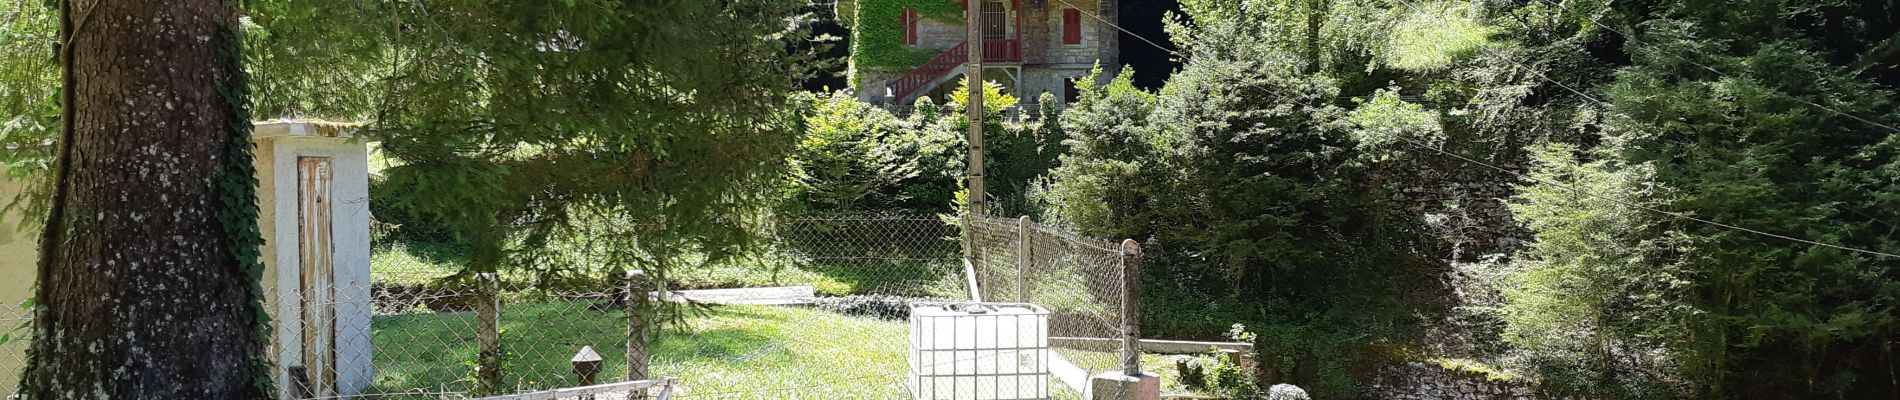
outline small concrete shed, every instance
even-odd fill
[[[371,353],[370,250],[368,192],[368,153],[366,143],[352,138],[353,125],[292,121],[259,122],[253,134],[256,169],[259,181],[260,230],[267,244],[261,253],[265,266],[263,287],[268,291],[277,324],[274,350],[278,367],[278,387],[285,392],[281,398],[326,397],[358,394],[368,387],[373,374]]]
[[[260,230],[264,240],[261,258],[266,268],[262,284],[275,329],[271,352],[277,367],[274,378],[285,399],[303,396],[347,396],[360,393],[370,385],[372,371],[369,293],[369,260],[368,155],[366,143],[351,138],[352,125],[303,121],[270,121],[256,123],[254,134],[255,169],[259,180]],[[36,234],[19,230],[19,216],[10,214],[0,218],[0,329],[9,329],[26,320],[25,312],[13,307],[30,296],[37,258]],[[25,361],[26,342],[15,340],[0,346],[0,397],[13,393]],[[9,201],[27,186],[22,182],[0,178],[0,202]]]

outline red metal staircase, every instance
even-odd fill
[[[890,83],[889,88],[896,101],[906,99],[926,85],[950,72],[966,62],[968,58],[967,42],[963,42],[931,58],[925,63],[914,68]]]
[[[895,101],[904,101],[938,79],[955,70],[966,62],[969,54],[966,41],[934,56],[923,64],[916,67],[891,82],[888,86]],[[983,49],[985,62],[1022,62],[1021,41],[1017,39],[985,39]]]

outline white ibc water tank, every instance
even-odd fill
[[[1040,306],[1023,303],[920,303],[911,305],[910,324],[909,386],[915,400],[996,400],[1049,398],[1049,382],[1048,311]]]

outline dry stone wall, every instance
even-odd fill
[[[1433,363],[1421,362],[1410,362],[1386,368],[1369,390],[1365,398],[1388,400],[1571,400],[1566,398],[1557,398],[1538,395],[1525,382],[1518,380],[1497,380],[1482,372],[1447,369]]]

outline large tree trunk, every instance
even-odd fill
[[[31,399],[102,398],[137,399],[253,399],[269,397],[271,383],[264,353],[262,306],[257,282],[259,237],[256,229],[255,178],[251,167],[246,85],[240,64],[235,4],[222,0],[186,0],[138,2],[69,0],[62,5],[62,26],[70,45],[64,46],[65,113],[55,191],[42,242],[29,366],[21,386]]]

